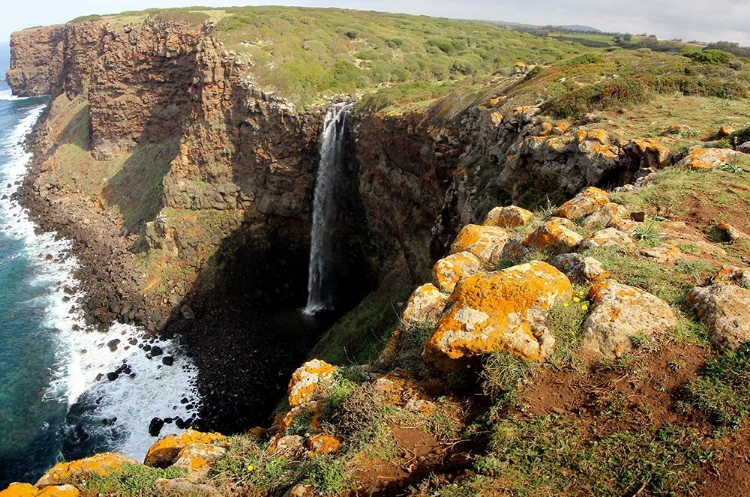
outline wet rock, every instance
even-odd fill
[[[155,416],[150,422],[148,427],[148,431],[151,436],[154,437],[158,436],[164,424],[164,420]]]
[[[583,336],[582,349],[585,355],[592,359],[611,359],[619,357],[632,350],[632,339],[637,335],[648,337],[673,330],[677,323],[677,318],[668,304],[662,300],[640,289],[619,283],[612,280],[608,280],[593,285],[589,292],[589,296],[593,301],[593,310],[582,326]]]
[[[121,340],[119,339],[113,339],[107,343],[107,347],[108,347],[110,351],[114,352],[116,351],[118,346],[121,342]]]
[[[155,357],[163,354],[163,350],[158,346],[152,346],[150,351],[151,355]]]
[[[109,372],[106,374],[108,381],[110,381],[111,382],[116,380],[119,376],[119,372]]]
[[[422,357],[428,364],[441,369],[454,369],[456,360],[504,350],[531,361],[541,361],[551,353],[554,339],[543,326],[548,309],[558,298],[571,298],[573,289],[567,277],[551,265],[537,260],[500,271],[480,274],[466,278],[456,289],[449,299],[448,311],[440,320],[435,331],[425,344]]]
[[[162,359],[162,364],[166,365],[167,366],[172,366],[174,363],[174,358],[171,356],[164,356]]]

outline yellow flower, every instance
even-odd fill
[[[583,291],[579,291],[579,295],[582,296],[583,296],[585,292],[582,290]]]
[[[585,311],[588,310],[589,306],[587,304],[583,304],[581,307],[581,309]]]
[[[252,465],[248,465],[247,467],[246,465],[246,469],[248,472],[252,472],[254,470],[254,466]]]
[[[570,305],[568,304],[570,303],[567,302],[563,303],[564,308],[565,307],[567,307]]]
[[[580,302],[580,298],[579,297],[575,297],[574,296],[573,301],[577,303]]]

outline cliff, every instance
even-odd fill
[[[50,94],[50,103],[29,141],[35,159],[20,196],[41,226],[73,239],[87,293],[84,304],[92,323],[135,322],[154,332],[182,334],[200,369],[199,389],[205,401],[201,428],[239,434],[256,425],[266,426],[275,403],[285,394],[289,405],[268,429],[255,429],[252,441],[212,442],[197,448],[225,458],[210,475],[251,492],[274,492],[303,480],[325,494],[357,487],[396,491],[377,482],[380,474],[428,489],[456,478],[466,489],[502,473],[509,465],[487,434],[514,447],[509,425],[525,411],[513,402],[521,392],[539,416],[566,410],[565,400],[539,404],[525,374],[537,363],[551,386],[559,369],[578,409],[592,413],[576,435],[581,448],[592,451],[597,415],[618,423],[601,403],[594,409],[583,400],[598,392],[587,373],[575,369],[593,358],[607,364],[607,380],[617,384],[618,368],[606,362],[649,350],[652,335],[670,341],[699,326],[700,317],[684,315],[685,293],[695,285],[695,307],[712,307],[692,271],[706,278],[723,264],[742,266],[746,246],[705,245],[718,217],[704,205],[713,197],[722,198],[733,232],[747,232],[744,156],[737,152],[681,152],[681,147],[723,144],[717,135],[726,98],[745,110],[747,91],[744,69],[696,66],[682,55],[602,52],[496,74],[463,75],[451,84],[372,84],[349,119],[344,149],[346,175],[341,184],[335,271],[342,311],[353,309],[323,336],[314,351],[333,364],[313,360],[293,375],[322,330],[278,330],[276,317],[304,303],[318,146],[325,106],[299,106],[298,94],[275,92],[270,83],[289,83],[287,69],[273,73],[285,47],[257,17],[222,11],[221,21],[171,16],[109,17],[14,33],[9,83],[18,95]],[[377,66],[364,58],[368,41],[346,22],[330,31],[358,62],[353,65],[374,79]],[[655,378],[693,353],[665,348],[664,356],[643,356]],[[663,397],[642,399],[647,410],[677,398],[677,388],[697,375],[693,363]],[[267,22],[293,38],[304,17],[285,12]],[[693,173],[691,162],[708,163],[723,187],[712,191]],[[458,49],[436,38],[428,56],[441,60]],[[610,190],[629,184],[615,196],[593,188],[570,204],[564,203],[590,185]],[[168,451],[192,469],[187,445]],[[398,470],[367,469],[367,460],[385,464],[398,459]],[[234,24],[259,30],[251,41],[230,29]],[[299,43],[307,57],[321,56],[319,44]],[[659,284],[658,267],[670,265],[666,287]],[[670,236],[669,248],[647,246],[663,236]],[[583,320],[599,308],[583,339]],[[606,315],[628,330],[606,328]],[[657,68],[669,73],[657,82],[649,77]],[[699,263],[702,256],[715,258],[710,271]],[[661,231],[642,221],[650,217],[655,224],[668,220]],[[631,320],[649,333],[632,335]],[[442,475],[436,484],[426,477],[438,468]],[[186,486],[185,492],[227,491]],[[697,131],[674,123],[690,118]],[[421,284],[406,302],[400,293]],[[699,343],[701,361],[707,358],[705,339]],[[283,477],[265,477],[281,464]],[[520,421],[526,438],[535,427]],[[623,494],[622,481],[606,488]],[[668,439],[684,450],[686,438]],[[329,101],[353,98],[351,94],[329,96]],[[680,209],[689,191],[698,195]],[[307,98],[323,103],[323,91]],[[401,50],[392,37],[388,50]],[[563,437],[564,426],[549,429]]]

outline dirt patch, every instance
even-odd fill
[[[750,427],[746,427],[719,439],[708,445],[715,451],[714,459],[704,471],[706,482],[702,488],[698,489],[697,494],[708,496],[731,496],[750,495]]]

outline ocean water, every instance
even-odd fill
[[[55,462],[83,457],[102,450],[116,450],[142,461],[148,446],[157,439],[149,434],[149,423],[155,417],[167,419],[159,436],[180,431],[177,420],[193,419],[201,403],[196,388],[197,370],[177,343],[145,338],[145,331],[134,326],[113,323],[105,333],[87,327],[78,303],[83,294],[73,274],[78,264],[68,241],[56,237],[54,233],[37,233],[27,214],[14,199],[13,195],[25,173],[30,158],[21,144],[40,115],[46,102],[44,98],[15,99],[3,81],[0,85],[0,490],[12,481],[34,481]],[[4,74],[8,66],[7,46],[0,46],[0,72]],[[145,350],[159,346],[164,354],[156,357]],[[174,363],[170,367],[162,362],[164,356],[173,357]],[[106,373],[120,372],[112,382]],[[116,347],[109,347],[113,340],[120,340]]]

